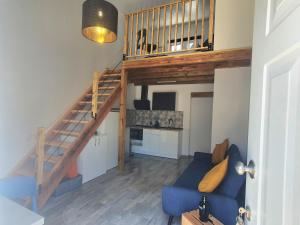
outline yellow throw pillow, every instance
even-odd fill
[[[228,157],[225,159],[220,163],[214,167],[208,172],[206,174],[200,182],[198,186],[198,190],[201,192],[208,193],[213,192],[219,185],[223,180],[227,172],[228,164],[229,157]]]
[[[212,163],[215,165],[219,163],[223,160],[224,160],[225,155],[227,150],[228,150],[229,145],[229,141],[230,140],[226,139],[221,144],[217,144],[213,152],[212,157]]]

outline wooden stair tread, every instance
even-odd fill
[[[122,75],[119,73],[115,73],[111,74],[104,74],[103,77],[119,77]]]
[[[59,134],[69,136],[78,137],[81,135],[79,134],[81,133],[72,131],[60,130],[54,130],[53,132],[57,134]]]
[[[101,86],[97,89],[102,90],[111,90],[116,88],[113,86],[109,86],[105,87]]]
[[[44,159],[45,162],[49,162],[53,164],[55,164],[60,161],[63,157],[64,156],[46,156]],[[32,155],[31,158],[34,159],[37,157],[34,155]]]
[[[78,120],[63,120],[64,123],[69,123],[82,124],[86,124],[90,122],[91,121],[85,120],[80,120],[82,121]]]
[[[45,162],[49,162],[53,164],[55,164],[62,160],[63,158],[63,156],[48,156],[46,157],[45,158]]]
[[[121,74],[122,70],[120,69],[117,69],[113,70],[105,70],[104,73],[105,75],[114,74]]]
[[[100,80],[99,83],[116,83],[120,82],[120,80]]]
[[[100,96],[109,96],[112,94],[110,93],[100,93],[96,95]],[[85,96],[89,96],[89,97],[94,95],[92,94],[88,94]]]
[[[80,101],[79,104],[92,104],[92,101]],[[99,104],[103,104],[105,102],[101,101],[96,102]]]
[[[70,112],[75,113],[88,113],[92,111],[90,110],[73,110]]]
[[[69,149],[71,146],[72,145],[68,143],[64,143],[59,141],[49,141],[51,142],[46,142],[45,145],[54,147],[58,147],[64,149]]]

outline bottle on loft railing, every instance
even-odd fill
[[[140,57],[146,57],[166,55],[178,52],[195,51],[213,51],[214,30],[215,0],[177,0],[169,3],[153,7],[148,9],[144,9],[125,15],[124,47],[123,52],[124,59]]]

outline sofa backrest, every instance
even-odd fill
[[[241,188],[245,182],[246,178],[245,175],[238,175],[235,169],[235,166],[238,161],[242,161],[242,158],[239,150],[237,146],[233,144],[234,145],[231,145],[226,154],[229,156],[229,161],[227,174],[222,182],[215,192],[226,196],[231,197],[236,199]]]

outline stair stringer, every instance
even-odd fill
[[[65,175],[70,168],[72,164],[77,158],[89,141],[103,121],[107,115],[111,110],[114,103],[120,96],[121,92],[121,84],[119,83],[115,90],[111,94],[111,95],[101,107],[99,110],[98,115],[96,119],[91,121],[81,134],[73,144],[68,153],[59,164],[60,165],[56,166],[51,174],[51,177],[42,184],[40,189],[40,193],[38,199],[38,204],[39,208],[43,207],[51,196],[54,191],[59,184],[65,176]]]
[[[79,104],[77,103],[85,99],[85,97],[87,94],[92,92],[92,88],[90,85],[84,92],[77,100],[72,103],[71,107],[70,107],[57,119],[55,121],[49,129],[47,129],[47,131],[45,135],[47,137],[51,136],[52,132],[55,130],[60,128],[61,126],[61,122],[66,116],[70,114],[70,112]],[[18,176],[18,172],[22,167],[26,161],[30,158],[30,156],[35,154],[35,149],[32,149],[20,160],[12,170],[12,172],[7,175],[12,176]]]

